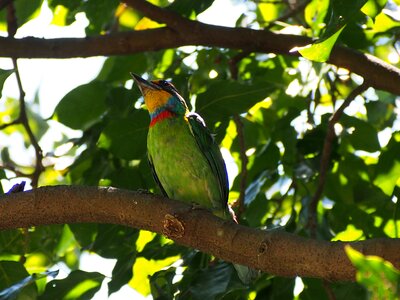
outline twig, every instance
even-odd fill
[[[10,4],[13,0],[0,0],[0,10],[2,10]]]
[[[307,226],[310,230],[311,236],[315,238],[317,225],[316,214],[317,206],[323,192],[326,180],[326,177],[329,165],[332,148],[333,141],[336,136],[334,126],[339,120],[344,110],[354,99],[358,95],[362,93],[370,86],[368,82],[364,81],[363,83],[357,87],[350,93],[342,104],[332,116],[330,120],[329,120],[327,132],[324,143],[321,160],[318,185],[316,191],[311,200],[309,206],[309,217],[308,221]]]
[[[244,211],[245,207],[244,202],[247,182],[247,178],[248,172],[247,168],[248,162],[248,158],[246,154],[246,150],[244,134],[243,125],[239,115],[233,115],[233,119],[235,123],[237,131],[237,136],[239,141],[240,153],[239,151],[241,162],[241,170],[240,177],[241,175],[240,186],[240,193],[236,203],[234,204],[238,206],[238,208],[236,215],[239,220],[240,216]]]
[[[328,280],[324,279],[323,278],[322,283],[324,288],[327,294],[329,300],[336,300],[336,297],[332,289],[331,283]]]
[[[8,170],[16,174],[16,176],[21,177],[32,178],[33,174],[27,174],[16,169],[15,166],[13,166],[6,164],[8,165],[0,165],[0,169],[7,170]]]
[[[19,119],[19,118],[15,119],[14,121],[0,125],[0,130],[6,129],[8,127],[19,124],[22,122]]]
[[[233,117],[236,127],[237,132],[237,136],[239,141],[240,152],[239,152],[241,163],[241,169],[240,191],[239,196],[237,200],[234,205],[238,207],[237,213],[236,214],[238,219],[239,219],[245,208],[244,202],[247,182],[247,178],[248,170],[247,172],[248,158],[246,152],[245,138],[244,135],[243,124],[238,114],[235,114]],[[243,51],[233,57],[229,61],[229,65],[231,76],[233,80],[238,80],[238,63],[244,58],[251,53],[247,51]]]
[[[16,77],[19,93],[19,100],[20,110],[18,118],[14,121],[22,124],[26,132],[33,147],[34,147],[36,160],[34,172],[30,175],[32,187],[37,187],[40,174],[44,169],[42,162],[43,157],[42,150],[37,141],[34,135],[30,126],[26,111],[25,98],[25,93],[23,89],[22,83],[19,71],[16,57],[12,57],[12,61],[14,70]],[[13,2],[10,2],[7,8],[7,21],[8,31],[9,37],[13,37],[16,32],[18,27],[17,23],[16,14]],[[13,122],[6,124],[6,126],[10,126]]]

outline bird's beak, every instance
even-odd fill
[[[153,83],[144,79],[138,75],[133,73],[130,73],[134,80],[138,86],[142,94],[145,95],[146,91],[151,90],[160,90],[160,87]]]

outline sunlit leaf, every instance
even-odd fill
[[[358,282],[363,285],[368,289],[372,299],[398,299],[400,284],[400,272],[389,262],[377,256],[365,256],[361,253],[347,245],[345,248],[346,253],[354,266],[356,267],[357,271],[356,277]]]
[[[327,0],[312,0],[306,7],[304,13],[307,24],[312,27],[314,31],[318,34],[324,24],[325,17],[328,12],[329,5],[329,1]]]
[[[310,60],[320,62],[325,62],[329,59],[332,49],[336,42],[340,34],[345,27],[343,27],[335,33],[330,37],[320,42],[318,41],[314,44],[303,47],[293,49],[293,50],[297,50],[302,56]]]

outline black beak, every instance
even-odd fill
[[[160,87],[153,83],[144,79],[138,75],[133,73],[130,73],[134,80],[138,86],[142,94],[144,95],[146,90],[160,90]]]

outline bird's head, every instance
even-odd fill
[[[187,105],[184,100],[179,94],[175,87],[169,82],[164,80],[160,80],[148,81],[137,75],[133,73],[131,73],[134,80],[138,86],[144,98],[145,103],[150,114],[151,115],[164,110],[167,110],[178,115],[185,115],[188,111]]]

